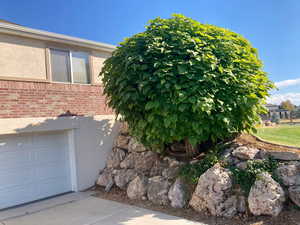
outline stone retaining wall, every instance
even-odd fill
[[[97,184],[104,187],[108,192],[114,184],[121,189],[126,190],[128,198],[135,199],[147,200],[160,205],[169,205],[176,208],[191,207],[197,211],[205,211],[217,216],[232,217],[239,214],[244,214],[249,212],[255,215],[266,215],[277,216],[281,211],[284,205],[287,201],[291,201],[295,204],[300,207],[300,155],[296,152],[270,152],[260,149],[251,148],[236,144],[232,147],[224,151],[222,155],[222,163],[218,163],[201,175],[195,188],[177,175],[179,170],[185,163],[177,160],[171,157],[163,157],[148,150],[125,132],[121,131],[116,141],[115,146],[107,160],[107,166],[100,174]],[[264,172],[259,175],[251,189],[249,195],[245,196],[234,184],[233,177],[229,169],[222,167],[224,161],[241,169],[246,169],[248,161],[262,160],[270,156],[279,161],[279,166],[276,173],[282,183],[281,185],[273,179],[270,174]]]

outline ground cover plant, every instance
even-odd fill
[[[278,162],[272,158],[271,157],[260,161],[249,161],[248,160],[246,169],[241,169],[235,166],[228,166],[228,167],[232,174],[233,178],[233,182],[239,186],[247,197],[249,193],[251,188],[255,182],[256,179],[259,178],[259,175],[264,172],[267,172],[271,174],[273,179],[277,181],[277,182],[281,182],[275,172],[278,167]]]
[[[157,18],[149,22],[145,31],[132,36],[120,44],[109,59],[105,61],[103,70],[100,75],[103,76],[104,92],[107,96],[109,106],[128,123],[131,135],[135,136],[140,142],[154,151],[163,152],[167,145],[177,142],[185,143],[188,154],[197,154],[196,145],[207,142],[213,143],[237,133],[254,129],[254,124],[260,119],[259,115],[264,112],[265,99],[273,85],[262,68],[262,63],[259,59],[257,52],[245,38],[238,34],[226,29],[211,25],[203,24],[182,15],[174,15],[168,19]]]
[[[223,150],[227,146],[221,145],[216,148],[209,150],[204,158],[199,161],[195,163],[185,165],[180,168],[179,176],[183,178],[188,182],[192,184],[197,184],[200,177],[203,174],[217,163],[219,163],[224,167],[229,169],[232,175],[233,181],[238,187],[240,187],[244,194],[244,195],[248,196],[249,192],[255,181],[261,173],[266,172],[270,173],[277,182],[281,182],[275,172],[278,167],[278,162],[271,157],[261,160],[252,160],[247,161],[246,168],[243,169],[239,168],[235,165],[230,164],[223,160],[221,154]]]

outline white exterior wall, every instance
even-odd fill
[[[48,118],[24,118],[0,119],[0,135],[38,132],[55,131],[67,130],[69,137],[69,145],[71,157],[73,157],[73,163],[71,167],[72,174],[74,174],[73,181],[75,180],[74,191],[79,191],[84,190],[94,185],[100,170],[104,168],[107,155],[111,150],[113,145],[113,141],[118,132],[119,125],[115,121],[113,115],[98,115],[100,116],[88,117],[70,117]]]

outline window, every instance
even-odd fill
[[[52,80],[59,82],[68,82],[73,83],[88,84],[90,83],[89,68],[89,56],[87,53],[83,52],[70,51],[66,50],[51,49],[50,52]]]

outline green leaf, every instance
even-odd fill
[[[183,74],[187,73],[187,70],[186,66],[182,65],[177,65],[178,72],[179,74]]]
[[[154,102],[152,101],[150,102],[149,102],[145,105],[145,109],[148,110],[155,108],[157,108],[159,106],[159,102],[155,101]]]

